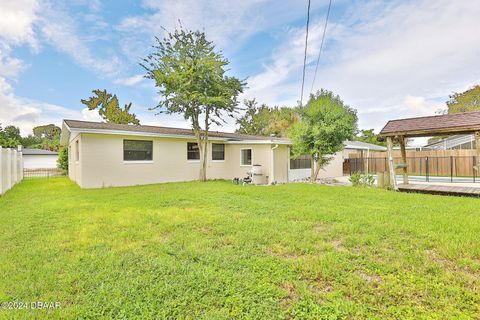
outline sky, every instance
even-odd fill
[[[52,123],[60,126],[62,119],[101,120],[96,112],[87,110],[80,100],[89,98],[93,89],[104,89],[117,95],[122,106],[132,101],[132,110],[143,124],[182,127],[190,127],[181,115],[159,115],[150,109],[157,105],[160,98],[152,80],[144,78],[145,72],[138,63],[151,51],[155,36],[164,37],[165,29],[172,30],[182,24],[184,28],[203,31],[230,62],[228,74],[247,80],[247,88],[239,100],[254,98],[271,106],[295,106],[300,99],[307,5],[307,1],[246,0],[242,1],[212,0],[167,0],[121,1],[81,0],[60,1],[46,0],[0,0],[0,122],[2,126],[14,125],[19,127],[23,135],[29,134],[34,126]],[[333,91],[358,112],[360,128],[380,130],[388,119],[432,115],[444,108],[450,94],[463,91],[480,82],[480,1],[474,0],[369,0],[333,0],[324,47],[314,85],[312,83],[329,0],[312,0],[304,97],[321,88]],[[231,131],[235,129],[235,120],[230,118],[223,127],[215,130]]]

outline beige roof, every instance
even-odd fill
[[[447,134],[471,133],[480,130],[480,112],[467,112],[465,113],[452,114],[401,119],[389,121],[381,131],[379,135],[384,136],[404,135],[409,136],[423,136]]]
[[[194,135],[193,129],[187,129],[167,127],[143,125],[117,124],[113,123],[97,122],[74,120],[63,120],[70,130],[71,129],[103,130],[120,131],[165,135],[190,136]],[[265,141],[266,140],[274,142],[284,142],[288,140],[286,138],[282,138],[266,136],[249,135],[215,131],[209,131],[209,137],[216,138],[222,138],[230,141],[253,140]]]

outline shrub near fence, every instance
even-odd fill
[[[0,195],[4,194],[7,191],[13,187],[16,183],[20,182],[23,178],[23,162],[22,153],[14,149],[4,148],[0,147]]]

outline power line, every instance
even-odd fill
[[[305,80],[306,64],[307,53],[308,41],[309,26],[310,8],[310,0],[308,0],[307,17],[306,28],[305,47],[304,55],[303,68],[302,83],[301,92],[300,103],[300,107],[302,107],[303,101],[304,84]]]
[[[314,85],[316,78],[317,73],[320,59],[324,43],[325,36],[328,22],[330,12],[332,1],[333,0],[330,0],[329,3],[328,9],[324,26],[323,34],[322,36],[320,48],[317,60],[316,65],[314,76],[310,92],[311,94],[313,91]]]

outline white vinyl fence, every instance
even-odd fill
[[[4,194],[7,191],[13,187],[16,183],[20,182],[23,178],[23,166],[22,153],[14,149],[4,148],[0,147],[0,195]]]

